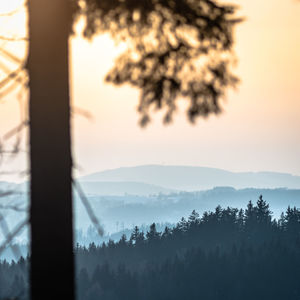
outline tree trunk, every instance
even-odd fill
[[[33,300],[50,299],[74,299],[74,269],[73,246],[72,195],[71,170],[72,166],[71,151],[70,125],[69,78],[68,53],[68,38],[70,30],[69,0],[29,0],[29,36],[30,40],[28,66],[30,81],[30,101],[29,106],[30,128],[30,156],[31,178],[31,205],[30,210],[31,232],[31,296]]]

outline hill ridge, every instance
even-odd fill
[[[79,178],[80,181],[123,182],[141,182],[160,186],[165,188],[188,191],[210,189],[217,186],[231,186],[235,188],[245,188],[249,187],[260,188],[300,188],[300,176],[285,173],[268,171],[246,172],[234,172],[216,168],[193,166],[157,165],[140,165],[132,167],[123,167],[96,172]]]

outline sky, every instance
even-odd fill
[[[73,129],[73,150],[78,176],[107,169],[145,164],[188,165],[214,167],[234,171],[273,171],[284,172],[300,175],[300,141],[299,137],[300,121],[300,4],[293,0],[272,0],[272,6],[269,1],[248,0],[228,1],[239,5],[238,15],[245,17],[245,21],[237,26],[235,33],[235,52],[239,62],[233,72],[242,80],[237,89],[229,91],[223,105],[223,114],[200,120],[194,126],[188,123],[183,99],[172,124],[166,126],[162,124],[162,112],[155,113],[148,128],[140,128],[138,124],[139,116],[136,110],[140,92],[128,86],[116,87],[103,82],[104,76],[113,65],[114,61],[120,50],[107,35],[97,37],[88,42],[78,35],[70,40],[71,49],[70,62],[72,103],[74,107],[86,110],[93,116],[89,119],[79,114],[75,115],[72,123]],[[14,92],[0,101],[0,132],[2,136],[8,130],[18,124],[19,116],[19,103]],[[20,12],[13,25],[0,26],[1,34],[18,29],[18,33],[24,31],[24,18]],[[11,162],[8,168],[15,170],[26,168],[26,155],[22,154]],[[1,1],[0,12],[7,11],[11,8]],[[24,46],[4,46],[11,47],[20,55]],[[20,1],[12,0],[10,6],[16,5]]]

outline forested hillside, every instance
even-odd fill
[[[201,215],[206,211],[214,210],[216,206],[220,205],[224,207],[230,206],[240,208],[245,207],[250,200],[255,201],[262,193],[272,208],[273,216],[278,219],[282,211],[286,209],[288,205],[293,206],[300,207],[300,190],[280,189],[256,189],[252,188],[237,190],[231,187],[217,187],[211,190],[192,192],[179,192],[168,194],[162,194],[147,196],[130,195],[118,196],[88,196],[94,210],[104,226],[106,232],[112,233],[120,230],[120,225],[118,229],[117,223],[125,228],[132,228],[137,225],[156,223],[175,223],[183,216],[187,218],[194,208]],[[78,229],[85,229],[90,225],[90,221],[79,200],[75,200],[76,224]]]
[[[300,209],[288,207],[278,220],[273,219],[269,206],[261,196],[256,204],[249,202],[246,209],[224,208],[218,207],[212,212],[206,212],[200,217],[196,211],[192,212],[187,220],[183,218],[172,228],[166,227],[163,232],[158,232],[154,223],[145,235],[137,226],[128,238],[124,235],[118,242],[110,241],[101,245],[91,244],[87,247],[77,244],[75,249],[77,266],[77,291],[79,300],[135,300],[174,300],[179,299],[242,300],[272,300],[283,299],[298,300],[300,296]],[[22,258],[18,263],[0,262],[0,299],[9,296],[20,297],[17,299],[26,299],[27,266],[28,262]]]

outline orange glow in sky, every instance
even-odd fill
[[[80,37],[72,38],[71,45],[72,99],[75,106],[85,109],[93,114],[93,120],[88,120],[78,115],[74,121],[74,150],[76,161],[82,169],[80,174],[84,174],[110,168],[143,164],[153,164],[192,165],[216,167],[236,171],[258,171],[265,170],[287,172],[300,175],[300,141],[299,137],[300,121],[300,3],[292,0],[272,0],[272,5],[269,1],[249,0],[226,1],[240,5],[239,15],[245,17],[245,21],[237,26],[235,49],[239,62],[234,72],[242,79],[237,91],[229,91],[223,106],[224,112],[220,116],[198,121],[196,126],[188,125],[182,103],[173,124],[169,126],[162,126],[161,113],[156,113],[151,124],[145,129],[139,128],[137,124],[139,116],[136,111],[138,100],[138,92],[127,86],[119,88],[103,83],[103,78],[111,66],[119,50],[115,46],[108,36],[97,37],[91,42],[84,40]],[[0,130],[1,134],[17,120],[17,107],[12,95],[0,107]],[[12,9],[21,1],[9,1],[0,2],[0,13]],[[1,26],[1,35],[10,28]],[[15,25],[25,21],[20,16]]]

